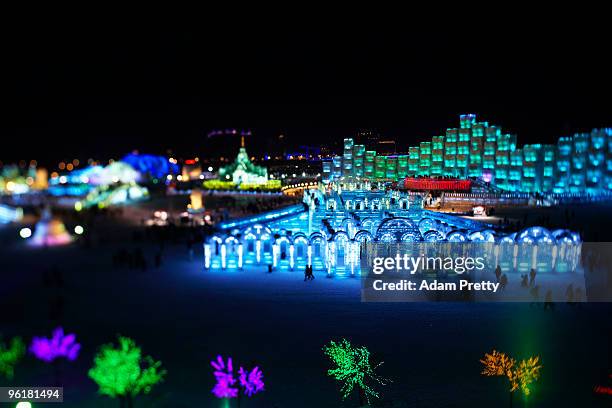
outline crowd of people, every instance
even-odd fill
[[[529,295],[532,300],[530,304],[532,306],[540,306],[543,300],[543,306],[544,310],[550,309],[554,309],[555,303],[553,300],[553,289],[547,289],[543,299],[541,298],[541,286],[536,283],[537,272],[533,267],[528,274],[520,274],[520,287],[529,291]],[[571,282],[567,287],[565,293],[565,298],[568,304],[575,305],[585,300],[583,290],[579,287],[575,288]],[[502,268],[498,265],[495,270],[495,276],[497,281],[500,285],[500,289],[503,290],[508,286],[508,276],[502,272]]]

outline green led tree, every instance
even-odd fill
[[[149,356],[143,356],[141,350],[132,339],[126,337],[118,336],[119,345],[118,349],[112,344],[103,345],[94,359],[94,365],[87,374],[98,384],[100,393],[119,400],[121,408],[126,407],[131,408],[133,404],[133,398],[142,393],[149,393],[153,386],[162,381],[166,371],[161,368],[161,362],[155,361]]]
[[[3,342],[0,336],[0,374],[10,380],[14,375],[14,367],[25,354],[25,343],[18,337],[13,337],[8,346]]]
[[[379,398],[379,394],[367,383],[374,382],[384,385],[389,381],[377,375],[375,371],[383,362],[379,363],[373,366],[370,357],[370,352],[365,346],[357,347],[353,346],[347,339],[343,339],[339,342],[332,341],[323,347],[324,354],[331,360],[332,366],[328,371],[328,375],[333,378],[342,383],[341,391],[342,395],[342,399],[346,399],[355,388],[358,391],[360,406],[364,406],[365,400],[369,403],[371,397]]]

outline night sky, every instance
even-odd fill
[[[251,128],[255,134],[247,143],[248,150],[258,154],[275,145],[269,138],[284,134],[289,145],[328,143],[353,135],[357,129],[372,129],[397,140],[401,149],[458,125],[458,114],[471,112],[518,135],[519,143],[552,142],[559,136],[603,126],[612,126],[612,86],[607,29],[599,25],[550,28],[507,26],[461,30],[456,27],[388,31],[382,32],[358,24],[351,30],[314,30],[292,33],[280,26],[260,31],[253,27],[227,26],[207,29],[191,26],[89,24],[72,25],[27,25],[2,37],[4,69],[2,80],[3,118],[0,124],[2,139],[20,141],[17,146],[2,150],[0,160],[30,159],[99,158],[119,157],[132,149],[159,154],[170,148],[181,157],[219,155],[205,135],[214,128]],[[235,150],[239,139],[231,138],[225,145]]]

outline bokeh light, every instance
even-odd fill
[[[30,228],[24,227],[26,228],[22,228],[19,233],[20,237],[24,239],[30,238],[32,234],[32,232]]]

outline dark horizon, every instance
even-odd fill
[[[612,87],[604,59],[604,33],[595,28],[573,32],[523,32],[523,36],[494,33],[476,43],[469,33],[434,30],[414,30],[397,33],[349,33],[341,35],[256,33],[213,36],[205,30],[148,31],[122,27],[110,32],[80,26],[78,35],[69,27],[47,31],[41,26],[21,36],[18,43],[6,43],[9,73],[4,76],[5,119],[0,126],[3,139],[20,141],[0,158],[4,162],[35,159],[45,162],[75,158],[115,159],[133,150],[160,154],[171,148],[177,156],[217,157],[205,135],[211,130],[222,128],[251,129],[254,135],[247,142],[248,151],[260,155],[278,146],[269,139],[284,133],[288,146],[340,143],[343,138],[354,136],[358,129],[371,129],[396,140],[400,149],[443,133],[447,127],[457,127],[459,113],[476,113],[479,118],[518,135],[518,143],[551,143],[561,136],[612,125],[610,98]],[[240,138],[234,138],[225,145],[238,148]]]

